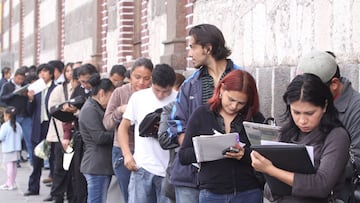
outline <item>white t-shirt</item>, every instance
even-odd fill
[[[177,94],[174,90],[171,95],[161,100],[157,99],[151,87],[134,93],[133,93],[129,100],[127,107],[122,117],[131,120],[131,124],[135,124],[135,131],[134,135],[135,137],[134,158],[136,162],[138,168],[143,168],[153,174],[160,176],[165,177],[166,169],[168,164],[169,158],[169,151],[162,149],[157,139],[150,137],[139,137],[139,126],[144,117],[149,113],[153,112],[157,109],[162,107],[175,100]]]

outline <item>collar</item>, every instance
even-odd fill
[[[201,66],[199,70],[200,72],[199,76],[200,78],[206,76],[208,76],[209,75],[207,66],[203,65],[204,66]],[[226,73],[231,72],[229,71],[233,70],[234,65],[232,61],[230,59],[226,59],[227,62],[226,67],[224,71]]]

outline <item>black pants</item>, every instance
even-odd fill
[[[32,157],[33,165],[33,169],[31,174],[30,175],[28,185],[28,191],[35,193],[39,193],[40,187],[40,181],[43,164],[43,159],[42,159],[38,157],[33,153]],[[48,131],[49,122],[47,121],[45,121],[41,123],[40,138],[40,140],[46,139],[45,138]],[[38,143],[32,142],[32,149],[34,152],[34,149]]]
[[[72,175],[72,186],[74,190],[73,191],[73,202],[80,203],[86,203],[87,201],[87,184],[86,180],[84,176],[80,171],[81,160],[83,155],[83,146],[80,134],[75,134],[73,135],[74,147],[74,154],[71,165]]]
[[[54,150],[54,166],[53,177],[52,175],[53,181],[51,191],[51,195],[55,201],[57,203],[63,203],[64,201],[64,197],[65,191],[67,194],[67,199],[71,200],[73,195],[72,193],[73,193],[71,185],[71,171],[65,171],[63,168],[63,153],[64,155],[62,144],[58,142],[54,142],[53,141],[52,146]]]

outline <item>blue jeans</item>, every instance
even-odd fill
[[[106,203],[108,189],[111,179],[111,175],[98,175],[84,174],[85,177],[87,182],[87,187],[88,191],[87,202],[90,203]]]
[[[125,202],[128,202],[128,188],[130,177],[131,171],[128,170],[124,165],[124,158],[120,147],[113,146],[112,151],[112,162],[113,170],[117,179],[121,192],[124,198]]]
[[[23,137],[25,141],[25,143],[29,157],[30,161],[29,159],[30,164],[32,164],[32,154],[33,154],[31,138],[32,124],[32,118],[30,117],[17,116],[16,121],[19,123],[22,128],[23,133]]]
[[[200,192],[200,199],[199,203],[209,203],[207,202],[216,203],[261,203],[263,202],[263,198],[262,191],[259,189],[254,189],[241,192],[232,193],[226,194],[217,194],[213,193],[208,190],[204,189],[203,188]]]
[[[199,201],[199,196],[200,190],[196,188],[180,186],[175,186],[176,203],[198,203]]]
[[[162,181],[165,177],[158,176],[151,173],[142,168],[140,168],[136,171],[131,173],[129,185],[129,203],[168,203],[172,202],[166,197],[162,194],[161,189]]]

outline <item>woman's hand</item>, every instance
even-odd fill
[[[127,169],[131,171],[136,171],[137,169],[136,163],[132,155],[127,155],[129,156],[124,156],[124,164]]]
[[[235,148],[239,150],[238,152],[225,152],[227,153],[223,156],[227,158],[232,158],[238,160],[242,159],[243,155],[244,157],[245,149],[238,144],[234,145],[233,148]]]
[[[271,168],[273,165],[271,161],[267,159],[257,152],[256,151],[252,151],[250,155],[250,156],[252,160],[252,167],[257,171],[265,173],[268,173]]]

